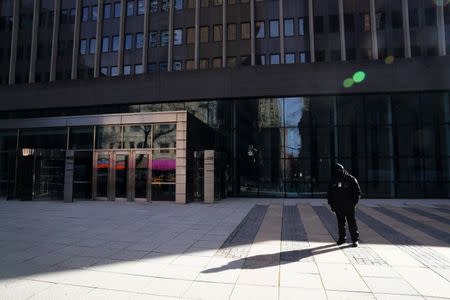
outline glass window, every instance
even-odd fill
[[[300,52],[299,57],[300,64],[301,63],[306,63],[306,53],[304,52]]]
[[[90,39],[89,52],[90,54],[94,54],[96,51],[96,40],[97,39],[94,38]]]
[[[0,150],[4,151],[5,150],[9,150],[16,149],[17,139],[17,131],[15,130],[4,130],[0,131]]]
[[[127,16],[133,16],[134,14],[134,1],[132,1],[128,0],[127,3]]]
[[[427,7],[429,8],[425,8],[424,12],[425,16],[425,25],[430,26],[435,26],[437,25],[436,12],[436,8],[434,7]]]
[[[114,18],[120,18],[121,12],[121,3],[119,2],[115,2],[114,5]]]
[[[24,129],[20,131],[19,144],[19,148],[46,149],[66,149],[67,137],[67,129],[64,127],[60,128],[42,128],[28,129]]]
[[[212,63],[212,67],[215,68],[221,68],[222,66],[222,58],[213,58]]]
[[[131,75],[131,66],[129,65],[124,65],[123,74],[127,76],[130,75]]]
[[[294,64],[295,62],[295,53],[286,53],[285,56],[285,64]]]
[[[222,41],[222,36],[223,34],[222,29],[222,25],[214,25],[213,28],[213,38],[214,42],[218,42]]]
[[[255,63],[257,65],[266,65],[266,56],[264,55],[256,55],[255,60],[256,60]]]
[[[156,63],[149,63],[147,66],[147,73],[152,73],[156,72]]]
[[[126,34],[125,37],[125,50],[129,50],[132,49],[132,43],[133,35],[131,34]]]
[[[164,12],[168,12],[169,8],[168,9],[169,5],[168,4],[169,0],[162,0],[161,3],[161,11]]]
[[[135,44],[136,42],[136,49],[140,49],[143,48],[143,33],[136,33],[135,40],[136,38]]]
[[[103,18],[106,19],[110,19],[111,17],[111,4],[104,4],[104,13]]]
[[[236,40],[237,36],[237,28],[236,24],[228,24],[227,27],[227,38],[229,41],[234,40]]]
[[[409,13],[410,28],[411,27],[418,27],[419,25],[419,12],[417,8],[410,8]]]
[[[149,37],[149,47],[152,48],[156,48],[158,43],[157,44],[158,39],[157,35],[159,34],[155,31],[151,31],[153,32],[150,32]]]
[[[251,37],[250,27],[250,23],[241,23],[241,39],[246,40],[246,39],[250,39]]]
[[[69,148],[72,149],[92,149],[93,147],[94,133],[94,127],[90,126],[85,126],[87,127],[71,127],[69,131]]]
[[[223,1],[221,0],[212,0],[214,1],[214,5],[217,6],[224,4],[223,3]]]
[[[145,73],[143,71],[143,65],[141,64],[137,65],[135,65],[134,70],[134,74],[141,74]]]
[[[175,1],[174,6],[175,10],[182,10],[183,8],[183,0],[175,0],[174,3]]]
[[[186,63],[186,70],[194,70],[195,68],[195,61],[193,60],[186,60],[185,65]]]
[[[265,38],[265,25],[264,21],[256,21],[255,24],[256,38]]]
[[[345,32],[354,32],[355,30],[355,18],[353,14],[344,14],[344,26]]]
[[[151,139],[152,125],[133,125],[131,126],[124,126],[124,136],[123,149],[136,149],[151,148]]]
[[[138,10],[137,14],[140,15],[144,15],[145,13],[145,7],[144,0],[138,0]]]
[[[280,55],[278,54],[271,54],[270,57],[270,61],[271,65],[281,64],[280,63]]]
[[[161,31],[161,47],[163,47],[168,46],[169,36],[169,32],[167,31]]]
[[[80,47],[79,49],[80,55],[84,55],[87,54],[87,40],[85,39],[81,39],[80,42]]]
[[[97,5],[93,6],[92,7],[92,21],[96,21],[98,16],[98,9]]]
[[[329,22],[328,27],[329,25],[329,31],[330,33],[334,33],[339,32],[339,19],[338,15],[329,15]]]
[[[392,11],[391,15],[392,17],[392,28],[397,29],[403,28],[402,27],[403,22],[402,17],[402,13],[399,11]]]
[[[96,140],[95,147],[97,149],[121,149],[121,135],[122,137],[121,128],[123,127],[116,125],[110,126],[96,126],[96,132],[95,136]]]
[[[112,39],[112,51],[115,52],[119,50],[119,36],[113,36]]]
[[[174,41],[174,45],[182,45],[183,39],[182,33],[183,33],[182,29],[175,29],[174,32],[174,37],[173,35]]]
[[[89,20],[89,7],[83,7],[82,10],[82,22],[85,22]]]
[[[313,126],[328,125],[333,124],[334,116],[334,97],[328,97],[324,96],[322,97],[311,97],[310,103],[311,111],[311,119]]]
[[[203,7],[208,7],[209,5],[209,0],[200,0],[200,6]]]
[[[173,70],[176,71],[181,71],[182,69],[182,62],[180,61],[174,61],[172,67]]]
[[[200,43],[208,43],[209,41],[209,27],[207,26],[203,26],[201,27],[200,28]]]
[[[299,24],[298,22],[299,26],[299,36],[304,36],[305,34],[305,18],[299,18]]]
[[[227,57],[227,67],[231,68],[232,67],[236,67],[237,65],[237,58],[235,57]]]
[[[289,37],[294,36],[294,19],[285,19],[284,22],[284,33],[285,37]]]
[[[152,157],[152,183],[162,183],[175,182],[176,160],[176,154],[175,150],[154,150]]]
[[[176,148],[176,125],[174,124],[157,124],[153,125],[153,148]]]
[[[111,69],[111,76],[118,76],[118,67],[116,66],[112,66]]]
[[[187,28],[186,31],[187,39],[186,43],[189,44],[194,44],[195,42],[195,28],[191,27],[189,28]]]
[[[323,33],[324,31],[324,20],[323,16],[314,16],[314,32],[317,33]]]
[[[270,37],[279,37],[279,21],[277,20],[272,20],[269,22],[270,30]]]
[[[101,67],[100,72],[101,76],[108,76],[108,67]]]
[[[209,59],[200,59],[200,69],[203,70],[208,69],[209,67]]]
[[[168,70],[168,63],[166,62],[160,62],[159,64],[159,68],[160,72],[167,72]]]
[[[109,52],[109,37],[103,37],[102,42],[102,52],[104,53]]]
[[[158,0],[151,0],[150,5],[150,9],[151,13],[157,13],[158,11]]]
[[[187,8],[191,8],[189,9],[195,8],[195,2],[197,1],[193,0],[187,0]]]

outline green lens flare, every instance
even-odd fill
[[[343,85],[345,88],[349,88],[353,86],[354,82],[355,81],[351,78],[348,78],[344,80]]]
[[[360,71],[356,72],[353,76],[353,81],[356,83],[360,83],[365,79],[366,75],[363,71]]]

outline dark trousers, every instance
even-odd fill
[[[358,241],[359,239],[359,233],[355,217],[355,210],[351,211],[345,212],[336,212],[339,234],[339,240],[345,240],[346,238],[346,232],[345,228],[346,220],[347,220],[352,241]]]

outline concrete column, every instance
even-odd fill
[[[76,3],[76,11],[74,28],[73,45],[72,61],[71,74],[71,79],[73,80],[77,79],[78,60],[79,50],[79,46],[81,19],[81,0],[77,0]]]
[[[222,67],[225,68],[226,68],[227,64],[227,0],[221,0],[223,1],[222,8],[223,30],[222,35],[223,33],[222,42]]]
[[[37,42],[39,25],[40,9],[40,0],[34,0],[33,15],[32,39],[31,44],[30,66],[29,71],[29,83],[34,83],[35,81],[35,71],[37,52]]]
[[[309,25],[309,29],[310,49],[310,56],[311,62],[315,62],[315,51],[314,32],[314,17],[313,0],[308,0],[308,10],[309,18],[308,16]]]
[[[187,203],[186,190],[186,148],[187,126],[187,112],[178,112],[177,115],[176,138],[176,199],[176,203],[183,204]]]
[[[450,175],[450,103],[448,97],[450,96],[446,95],[442,97],[444,97],[447,99],[443,99],[444,107],[444,122],[447,124],[444,129],[445,133],[444,138],[445,136],[446,149],[446,153],[443,153],[445,158],[445,154],[446,154],[447,162],[447,173],[449,177]],[[448,196],[450,199],[450,189],[448,189]]]
[[[443,2],[446,2],[444,1],[437,1],[436,8],[438,35],[438,50],[439,56],[445,56],[446,54],[446,39],[445,33],[444,12],[444,6]]]
[[[168,52],[168,72],[172,71],[173,63],[173,38],[174,24],[173,26],[174,20],[174,2],[173,0],[169,0],[169,33]]]
[[[144,34],[143,40],[142,59],[143,73],[147,73],[148,50],[150,48],[148,47],[149,41],[149,32],[150,6],[150,0],[145,0],[144,4],[145,14],[144,12],[144,17],[143,36]]]
[[[94,78],[98,78],[100,75],[100,68],[102,41],[102,36],[103,36],[102,32],[103,24],[103,12],[104,0],[98,0],[97,5],[97,13],[96,34],[96,50],[94,64]]]
[[[375,0],[369,0],[370,2],[370,19],[371,29],[372,49],[372,55],[374,60],[376,60],[379,58],[378,53],[378,45],[377,36],[376,19]]]
[[[253,67],[256,63],[255,55],[255,43],[256,39],[255,32],[255,0],[250,0],[250,19],[251,39],[251,64]]]
[[[194,60],[195,70],[199,69],[199,54],[200,34],[200,0],[195,0],[195,35],[194,54]]]
[[[9,70],[9,85],[11,85],[15,84],[15,73],[17,54],[17,44],[19,27],[20,7],[20,0],[14,0],[13,7],[13,22],[12,26],[11,47],[10,61]]]
[[[52,41],[51,57],[50,66],[50,76],[49,80],[50,82],[55,81],[56,67],[57,58],[58,52],[59,30],[60,20],[61,0],[54,0],[54,18],[53,22]]]
[[[402,13],[403,25],[404,41],[405,57],[407,58],[411,58],[411,49],[410,32],[409,13],[409,9],[408,0],[402,0]]]
[[[214,150],[204,150],[204,203],[209,204],[213,204],[215,201],[215,189],[214,191],[215,185],[215,169],[214,160],[215,162]]]
[[[123,75],[124,57],[124,49],[125,29],[126,8],[126,0],[121,0],[121,9],[119,35],[119,41],[118,62],[118,74],[119,76]]]
[[[343,0],[338,0],[339,19],[340,37],[341,55],[341,59],[342,61],[346,61],[346,49],[345,30],[345,22],[344,13]]]
[[[284,17],[283,4],[283,0],[279,0],[279,23],[280,29],[279,27],[280,39],[280,63],[283,64],[285,63],[285,59],[284,38]]]

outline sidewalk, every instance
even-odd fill
[[[58,202],[0,202],[0,299],[256,299],[450,299],[450,200],[362,200],[358,208],[357,217],[361,235],[360,247],[353,248],[346,244],[339,247],[335,245],[337,226],[335,217],[322,200],[266,199],[228,199],[213,205],[161,203],[142,204],[138,203],[91,202],[62,203]]]

